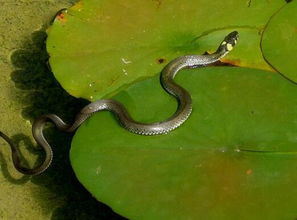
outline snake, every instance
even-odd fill
[[[44,127],[47,121],[52,121],[59,130],[66,132],[73,132],[86,120],[92,115],[97,112],[104,111],[109,111],[113,113],[124,128],[133,133],[141,135],[156,135],[165,134],[175,129],[183,124],[188,118],[192,111],[192,100],[190,95],[187,90],[183,88],[174,81],[175,76],[180,70],[188,68],[195,68],[211,64],[219,60],[231,51],[237,42],[239,35],[237,31],[233,31],[226,36],[214,53],[201,55],[186,55],[175,58],[166,65],[161,72],[160,77],[161,84],[165,91],[176,98],[178,105],[177,109],[173,115],[165,120],[153,123],[143,123],[135,121],[129,114],[125,107],[120,102],[110,99],[101,99],[86,105],[75,117],[75,119],[72,125],[67,124],[58,116],[54,114],[46,114],[41,116],[34,121],[32,127],[32,134],[36,142],[41,146],[45,153],[45,158],[41,164],[34,168],[28,168],[21,165],[20,152],[11,139],[1,131],[0,136],[10,145],[14,167],[20,172],[27,175],[35,175],[40,174],[46,170],[50,165],[53,159],[53,152],[51,147],[45,138],[43,134]]]

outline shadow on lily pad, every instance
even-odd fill
[[[75,98],[66,93],[53,76],[47,64],[49,56],[46,51],[45,44],[46,34],[44,30],[37,31],[32,34],[32,41],[24,43],[23,48],[15,51],[11,56],[11,61],[16,70],[11,74],[11,78],[19,90],[19,99],[23,107],[22,116],[32,122],[34,119],[43,114],[52,113],[59,115],[68,122],[71,122],[76,113],[89,102]],[[72,135],[61,133],[56,130],[52,127],[45,129],[45,136],[54,148],[54,161],[50,168],[44,173],[40,175],[31,177],[31,181],[39,185],[43,185],[59,197],[66,200],[65,205],[54,210],[52,216],[52,220],[67,219],[124,219],[115,213],[108,207],[94,199],[81,185],[77,180],[72,170],[69,158],[69,150],[71,145]],[[18,145],[22,139],[27,150],[31,153],[40,155],[39,163],[42,158],[43,152],[35,147],[26,136],[20,134],[13,137],[13,141]],[[0,160],[2,162],[7,180],[14,184],[22,184],[28,181],[28,176],[17,180],[12,178],[5,167],[4,158],[0,154]],[[40,193],[36,193],[36,198],[40,200],[40,203],[46,202]]]

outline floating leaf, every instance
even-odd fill
[[[115,93],[125,86],[133,83],[143,78],[158,74],[166,64],[175,57],[191,53],[202,54],[207,50],[215,50],[222,39],[227,33],[236,29],[240,32],[242,39],[236,53],[230,55],[226,61],[238,65],[264,69],[271,69],[262,58],[259,45],[260,39],[260,33],[272,14],[285,4],[284,0],[264,1],[255,1],[237,0],[223,1],[215,0],[211,1],[201,0],[194,1],[154,0],[148,1],[132,0],[128,1],[120,0],[85,0],[58,15],[53,25],[48,32],[47,49],[50,55],[50,65],[56,77],[63,87],[71,94],[77,97],[82,97],[92,101]]]
[[[297,125],[296,121],[297,109],[297,87],[278,74],[272,74],[259,70],[244,68],[214,67],[182,71],[177,77],[177,82],[189,91],[193,100],[193,112],[189,119],[180,127],[166,135],[152,136],[142,136],[131,133],[121,127],[110,112],[101,112],[96,114],[80,127],[74,137],[70,154],[73,167],[80,182],[99,200],[109,205],[117,212],[131,219],[264,219],[296,219],[297,190],[296,185],[297,153],[281,154],[272,154],[237,152],[238,148],[257,150],[297,151]],[[124,90],[113,98],[125,104],[134,119],[144,122],[160,121],[173,114],[177,106],[176,100],[170,96],[161,88],[158,76],[135,84]]]
[[[297,82],[297,73],[296,69],[297,57],[297,22],[296,18],[297,10],[297,1],[292,1],[284,7],[276,14],[272,18],[268,24],[263,34],[262,47],[263,53],[267,61],[278,71],[293,81]]]

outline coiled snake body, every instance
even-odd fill
[[[235,31],[227,35],[215,53],[206,55],[190,55],[178,57],[167,64],[161,72],[161,83],[163,87],[167,92],[175,97],[179,103],[177,110],[171,117],[161,122],[146,124],[138,122],[132,119],[124,106],[120,103],[114,100],[106,99],[96,101],[85,106],[78,114],[72,126],[67,124],[55,114],[50,114],[44,115],[34,121],[32,128],[33,137],[36,141],[45,151],[45,161],[35,168],[30,169],[25,167],[20,164],[20,155],[19,151],[7,135],[0,132],[0,136],[10,145],[12,152],[12,157],[15,168],[23,174],[32,175],[40,174],[48,168],[52,161],[53,155],[52,149],[46,140],[43,134],[43,130],[45,123],[49,120],[53,122],[59,130],[67,132],[73,132],[88,118],[94,113],[99,111],[106,110],[113,112],[117,117],[122,126],[131,132],[143,135],[155,135],[167,133],[178,127],[187,120],[192,110],[192,103],[190,94],[183,88],[174,82],[175,75],[181,70],[187,68],[194,68],[207,65],[216,62],[230,51],[236,43],[238,38],[238,33]]]

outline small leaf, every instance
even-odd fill
[[[292,1],[284,7],[276,14],[272,18],[268,24],[263,34],[262,44],[262,48],[264,56],[269,63],[278,71],[285,76],[291,80],[297,83],[297,73],[296,69],[297,57],[297,22],[296,18],[297,10],[297,1]]]

